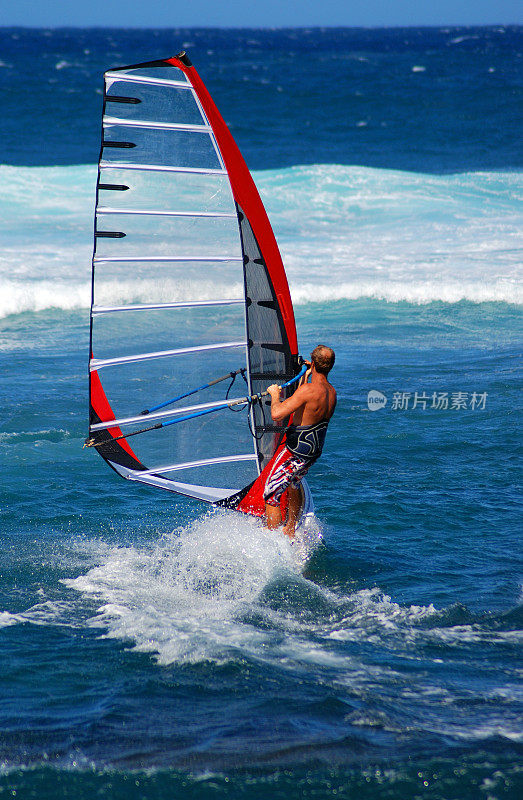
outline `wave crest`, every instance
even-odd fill
[[[389,302],[429,303],[484,302],[523,303],[520,279],[521,223],[521,175],[517,173],[476,173],[440,176],[336,165],[311,165],[254,174],[281,248],[294,302],[301,304],[319,300],[326,302],[372,298]],[[93,167],[20,168],[0,166],[3,182],[0,191],[0,235],[3,245],[0,266],[3,288],[0,300],[0,316],[52,309],[88,308],[90,300],[90,269],[92,246],[92,218],[96,173]],[[173,276],[162,281],[167,301],[212,297],[218,292],[230,297],[231,286],[217,285],[215,268],[201,268],[201,280],[183,283]],[[135,302],[150,302],[147,282],[136,272],[126,280]]]

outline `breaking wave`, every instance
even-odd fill
[[[520,282],[521,214],[519,208],[522,184],[520,173],[477,173],[437,176],[367,168],[330,165],[312,165],[254,174],[280,245],[294,301],[298,304],[369,298],[391,302],[422,304],[438,301],[453,303],[460,301],[522,303],[523,295]],[[0,317],[18,313],[87,308],[90,301],[90,269],[96,168],[84,166],[38,168],[1,166],[0,220],[2,295],[0,299]],[[201,281],[166,280],[160,291],[171,301],[232,295],[233,286],[215,283],[215,276],[202,268]],[[131,294],[135,302],[148,302],[150,288],[136,273],[114,287],[114,299]]]

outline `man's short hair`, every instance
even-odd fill
[[[311,359],[314,364],[316,371],[322,374],[327,375],[335,364],[335,354],[332,349],[324,345],[319,345],[311,352]]]

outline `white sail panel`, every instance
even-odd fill
[[[155,84],[149,84],[116,79],[111,81],[106,91],[106,116],[116,116],[129,121],[153,118],[156,122],[177,123],[181,121],[190,124],[202,124],[202,117],[191,90],[187,83],[184,89],[167,83]]]
[[[108,163],[114,164],[130,162],[135,164],[150,165],[160,164],[164,166],[179,167],[188,166],[200,168],[217,168],[221,167],[210,133],[204,129],[198,131],[152,128],[109,124],[104,126],[104,160]]]
[[[161,213],[141,215],[129,213],[125,215],[111,215],[99,212],[97,223],[97,259],[114,256],[123,257],[152,256],[208,256],[241,258],[242,254],[238,234],[237,218],[223,217],[161,215]]]
[[[215,458],[217,463],[203,466],[196,466],[177,471],[177,475],[171,475],[175,479],[194,484],[201,483],[207,485],[229,487],[238,490],[257,477],[257,458],[252,446],[252,437],[246,424],[246,412],[236,414],[227,409],[131,437],[127,440],[140,460],[148,469]],[[249,461],[241,460],[221,464],[220,460],[224,455],[234,453],[249,457]],[[122,427],[122,433],[128,434],[147,426],[147,420],[145,416],[141,425],[126,426]],[[168,478],[170,474],[166,473],[162,476]]]
[[[228,348],[221,351],[207,351],[132,363],[124,363],[101,370],[100,375],[105,393],[111,403],[113,414],[108,419],[132,417],[140,414],[142,410],[149,409],[174,397],[179,396],[220,376],[245,367],[245,348],[238,347],[232,349]],[[223,401],[228,387],[231,381],[228,380],[190,396],[193,403],[217,403]],[[244,379],[239,374],[236,378],[230,397],[242,396],[247,393]],[[245,424],[244,415],[231,412],[226,415],[229,419],[241,418]],[[176,344],[189,343],[176,337]],[[130,344],[136,349],[136,340],[133,336]],[[177,404],[187,406],[187,400],[183,400]],[[94,357],[99,352],[103,353],[103,349],[94,350]],[[175,334],[182,330],[178,325],[174,330]],[[135,446],[139,448],[140,437]],[[93,341],[97,340],[95,331]]]
[[[127,262],[95,262],[96,279],[94,285],[94,306],[112,306],[129,304],[166,303],[179,301],[214,300],[243,296],[244,288],[241,266],[238,262],[217,262],[212,260],[193,262],[183,259],[178,262]]]
[[[196,172],[181,172],[174,174],[168,171],[155,170],[147,171],[112,166],[102,169],[98,194],[98,211],[108,208],[122,208],[142,210],[153,210],[202,211],[212,213],[236,213],[229,182],[226,174],[204,174]]]
[[[227,408],[244,408],[246,404],[245,396],[241,397],[235,397],[230,400],[221,400],[209,403],[199,403],[195,405],[185,406],[178,407],[168,403],[156,407],[164,410],[151,410],[147,415],[147,422],[159,420],[165,421],[176,417],[189,415],[192,412],[221,407],[225,410]],[[92,431],[103,430],[108,430],[116,425],[122,428],[127,428],[127,426],[142,426],[144,421],[143,415],[124,418],[120,418],[106,422],[94,424],[90,427]],[[168,404],[169,408],[165,408]]]
[[[142,210],[164,210],[192,211],[197,210],[212,213],[236,213],[230,185],[226,174],[204,174],[196,172],[179,172],[174,175],[168,171],[153,170],[149,171],[116,167],[103,167],[98,190],[98,211],[108,208],[122,208]]]
[[[113,358],[130,354],[130,343],[135,342],[136,352],[167,351],[173,349],[173,331],[177,332],[175,345],[177,349],[231,342],[245,341],[244,308],[238,304],[230,307],[215,306],[166,308],[147,310],[131,310],[123,314],[103,314],[93,316],[93,335],[104,358]],[[139,338],[135,337],[137,331],[141,332]]]

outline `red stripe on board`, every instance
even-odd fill
[[[234,197],[249,221],[267,266],[280,305],[291,353],[297,355],[298,349],[295,319],[287,280],[278,246],[266,212],[252,177],[236,143],[197,71],[193,66],[186,66],[179,58],[174,57],[165,61],[182,70],[189,80],[199,99],[214,133],[229,176]]]
[[[235,509],[254,516],[261,517],[265,515],[265,503],[263,494],[268,477],[274,465],[276,460],[285,448],[285,444],[282,444],[276,451],[273,457],[256,480],[249,491]],[[284,492],[280,504],[283,520],[287,512],[288,493]]]

